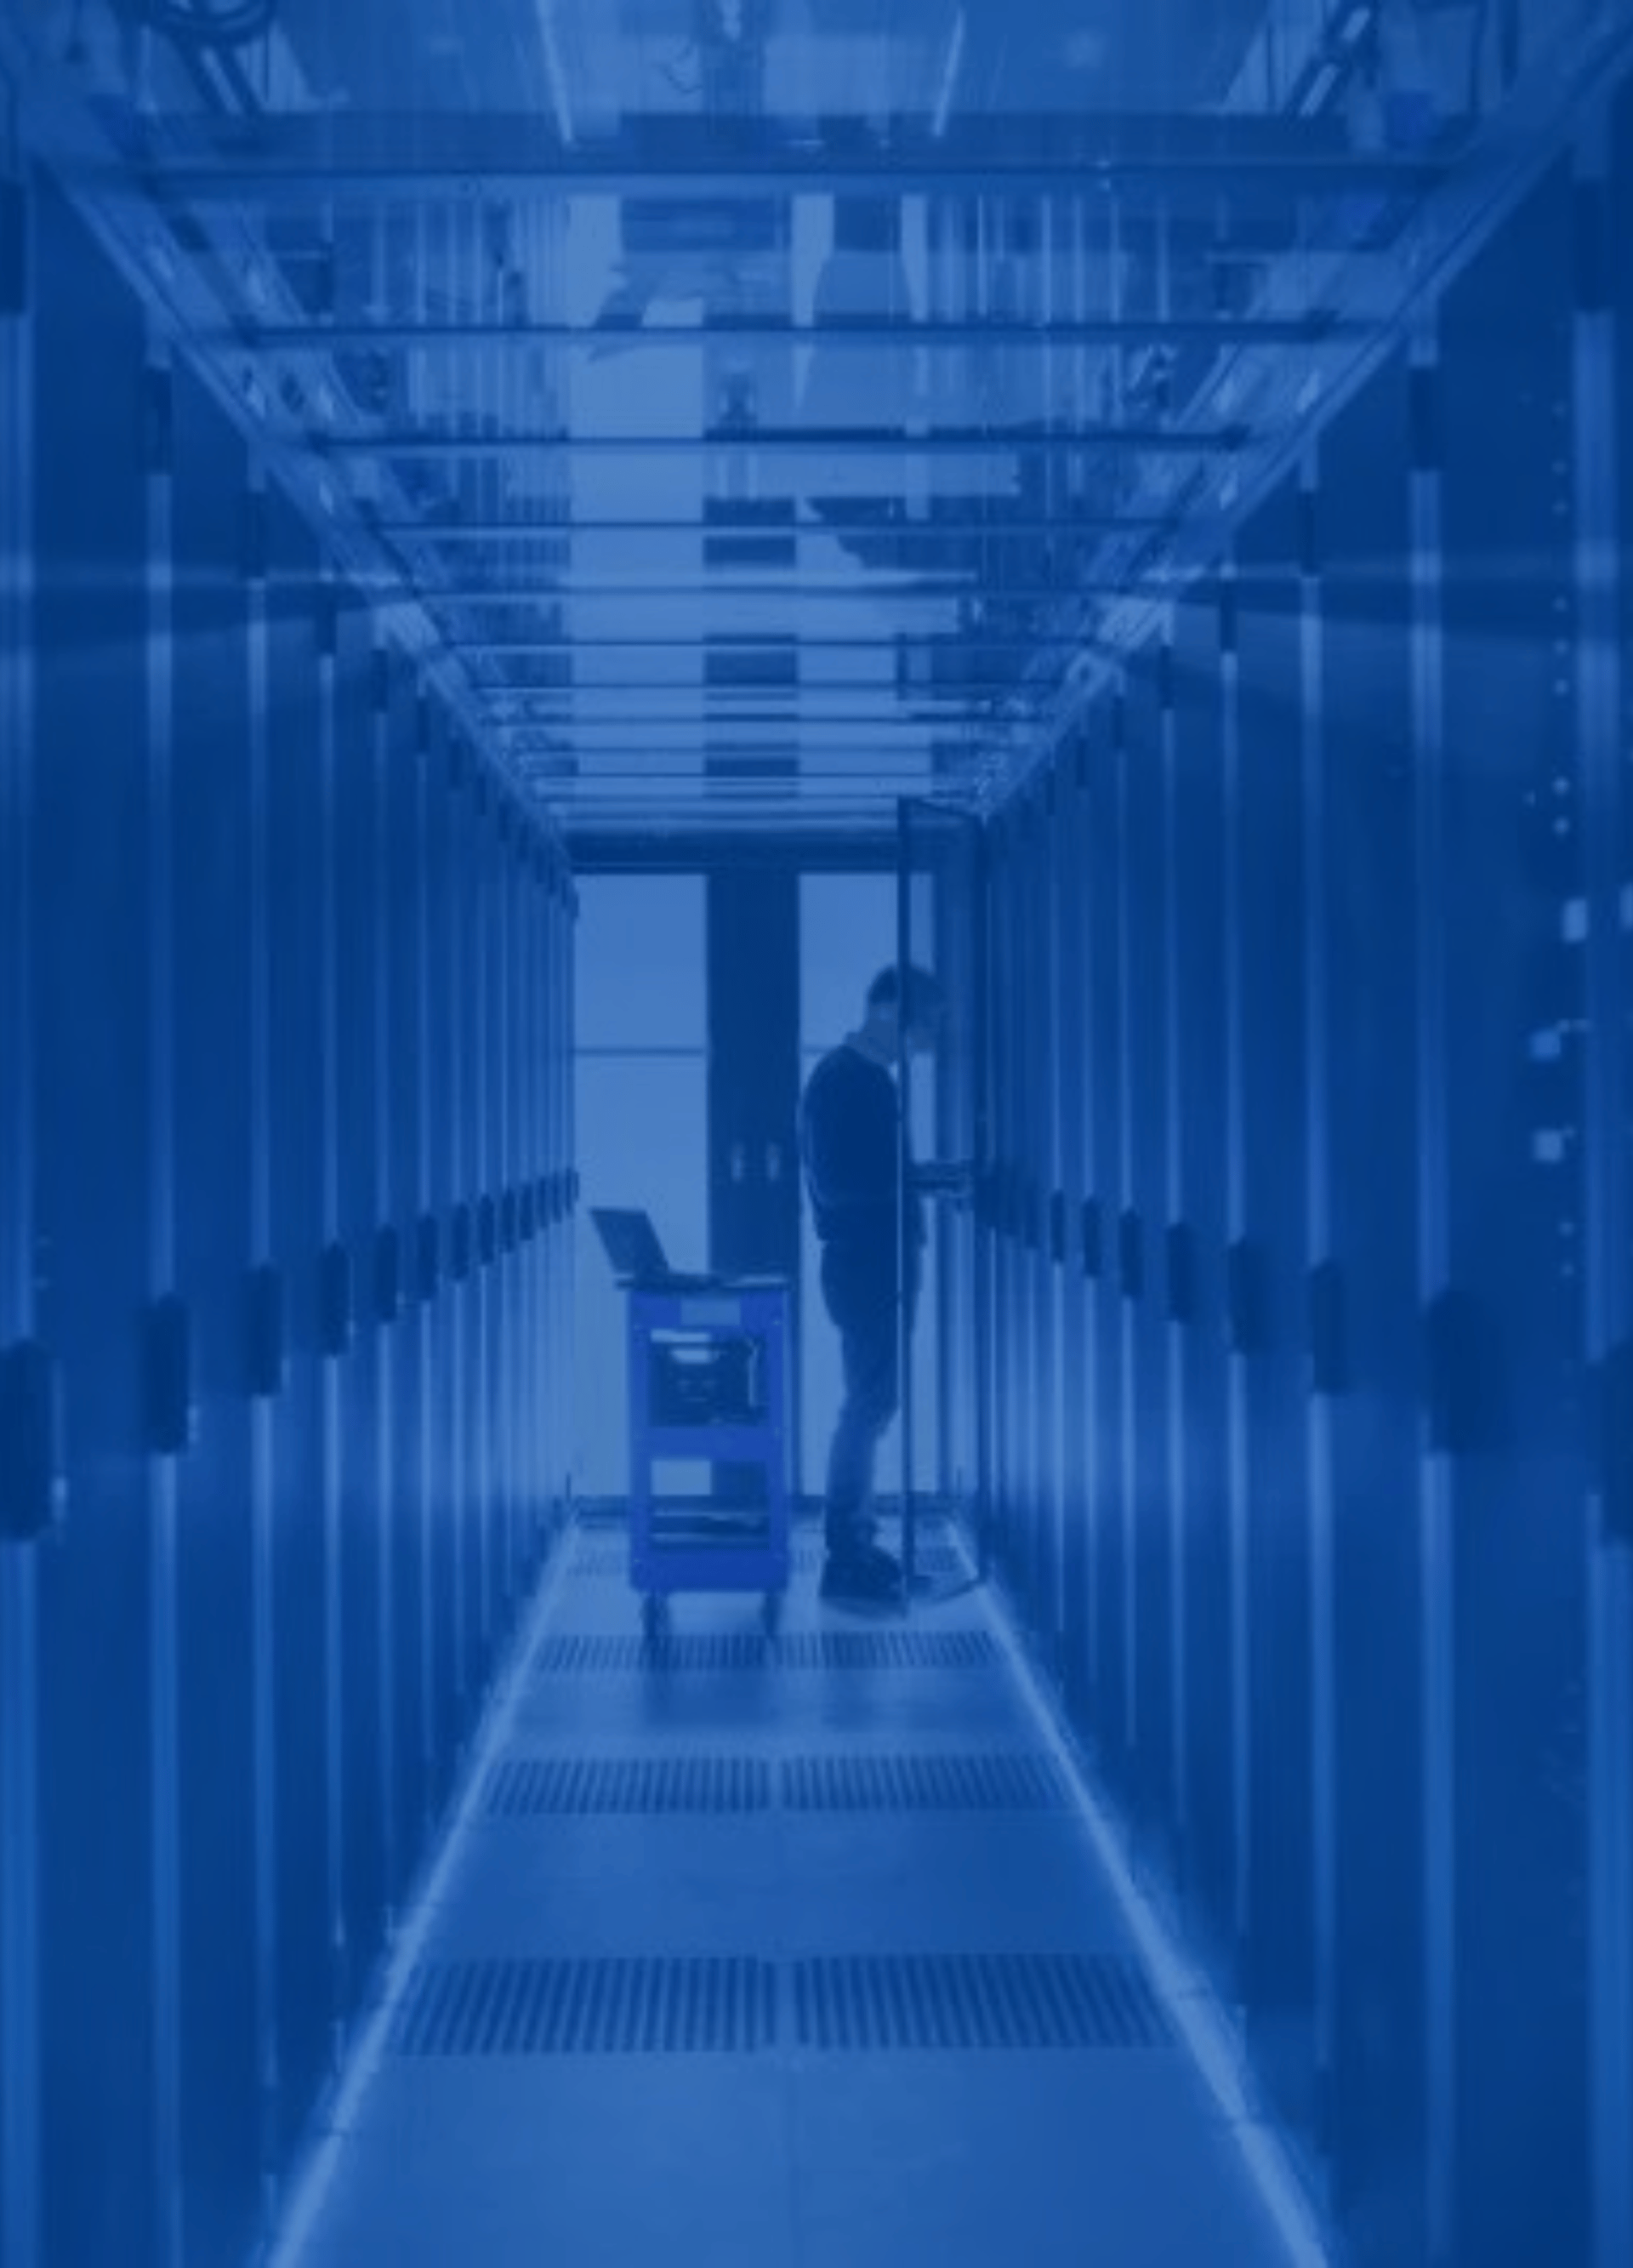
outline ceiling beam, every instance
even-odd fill
[[[604,733],[614,729],[677,730],[714,737],[731,731],[773,732],[786,737],[791,746],[814,728],[847,736],[833,744],[839,750],[853,745],[857,730],[916,733],[931,735],[989,720],[953,708],[945,712],[909,713],[907,702],[896,702],[888,709],[870,709],[805,716],[774,710],[733,713],[695,707],[680,711],[613,712],[593,717],[531,711],[524,716],[509,713],[544,688],[474,686],[470,698],[492,721],[543,733]]]
[[[712,347],[739,342],[917,348],[1011,347],[1295,345],[1367,335],[1368,326],[1320,309],[1280,316],[1204,315],[1182,318],[1134,314],[1092,320],[845,318],[811,323],[782,322],[770,316],[716,318],[697,325],[630,323],[582,325],[539,320],[508,325],[394,319],[224,328],[210,343],[277,357],[321,350],[502,348],[531,350],[541,346],[569,345],[604,351],[649,347]]]
[[[333,435],[312,431],[305,437],[314,449],[326,455],[468,459],[522,453],[542,456],[695,455],[702,452],[853,457],[1035,455],[1087,451],[1184,455],[1239,452],[1252,438],[1246,424],[1232,423],[1195,429],[1100,424],[1053,431],[1023,428],[948,428],[917,434],[867,428],[770,428],[690,435],[662,434],[590,435],[543,431],[504,434],[435,434],[420,430]],[[769,524],[752,533],[774,534],[783,532]],[[717,534],[742,533],[721,526]]]
[[[525,711],[529,688],[470,688],[470,702],[493,723],[543,734],[603,733],[623,726],[682,732],[728,747],[734,745],[723,737],[734,733],[773,733],[777,747],[791,750],[798,745],[840,755],[854,748],[858,728],[935,736],[976,725],[985,730],[990,719],[971,715],[908,715],[899,703],[887,711],[878,709],[805,718],[775,710],[727,714],[695,707],[677,711],[582,719]]]
[[[910,581],[824,585],[780,579],[773,572],[755,582],[716,580],[703,569],[680,581],[551,584],[519,579],[512,586],[416,584],[401,579],[364,579],[354,587],[380,602],[409,599],[423,606],[472,610],[486,608],[554,609],[565,606],[607,606],[625,600],[760,603],[769,608],[791,600],[872,608],[902,605],[948,607],[967,600],[984,606],[1063,604],[1080,600],[1145,593],[1181,594],[1185,579],[1176,573],[1146,571],[1121,578],[1109,576],[1061,582],[1007,584],[970,573]],[[746,640],[782,634],[780,623],[773,630],[751,627],[741,632]],[[732,637],[736,633],[710,622],[695,635]],[[903,635],[918,637],[954,634],[919,625]],[[979,639],[980,627],[959,625],[956,634]],[[1253,577],[1249,570],[1239,578],[1245,585]]]
[[[887,699],[892,710],[935,703],[957,703],[980,695],[1015,690],[1022,681],[1018,673],[1000,676],[984,675],[957,683],[925,681],[917,684],[884,678],[852,677],[828,681],[807,681],[788,686],[710,684],[700,678],[669,677],[636,681],[609,678],[563,683],[544,678],[480,681],[475,687],[481,694],[496,696],[549,696],[572,704],[575,713],[585,704],[614,695],[636,703],[657,696],[692,696],[712,704],[756,699],[763,704],[783,703],[792,714],[819,711],[820,703],[840,696],[869,696]],[[732,709],[710,707],[709,713],[732,722]],[[1062,644],[1054,651],[1069,654],[1088,650],[1080,644]],[[1031,654],[1035,649],[1017,647],[1017,654]]]
[[[986,587],[967,576],[897,581],[821,583],[778,578],[774,573],[752,582],[717,580],[702,569],[683,582],[613,582],[517,585],[512,590],[485,585],[410,585],[411,594],[423,604],[471,608],[489,605],[511,607],[672,599],[779,601],[788,598],[824,602],[877,605],[886,600],[942,604],[985,594]],[[1033,585],[1005,588],[1003,597],[1070,597],[1081,586]],[[390,598],[402,597],[405,586],[401,581],[369,583],[370,594]]]
[[[769,120],[732,122],[705,115],[644,116],[608,140],[565,147],[533,113],[334,112],[260,115],[248,131],[242,122],[166,119],[162,142],[137,162],[138,173],[154,194],[186,202],[248,200],[320,207],[343,197],[622,196],[651,202],[730,197],[951,195],[989,199],[1079,188],[1086,194],[1210,200],[1223,191],[1250,192],[1268,202],[1357,192],[1421,192],[1445,175],[1445,159],[1350,151],[1341,121],[1241,114],[971,114],[937,137],[925,122],[899,121],[883,143],[861,134],[824,141],[780,135]]]
[[[877,541],[889,536],[916,541],[991,542],[1019,535],[1070,536],[1149,533],[1174,527],[1173,513],[1100,513],[982,517],[982,511],[967,506],[965,519],[860,520],[850,526],[813,519],[738,528],[696,516],[658,519],[647,517],[547,520],[471,519],[441,525],[422,520],[366,516],[368,532],[400,541],[416,541],[433,546],[469,542],[558,541],[585,534],[638,536],[682,534],[731,541],[777,541],[804,537],[841,541],[849,532]]]
[[[760,759],[752,766],[720,768],[713,758],[695,768],[633,764],[629,770],[574,770],[572,759],[530,759],[518,755],[515,763],[535,776],[547,775],[598,788],[611,784],[686,784],[701,787],[722,782],[748,786],[786,784],[807,792],[821,783],[792,765],[778,769],[774,759]],[[928,768],[922,762],[871,766],[851,777],[831,772],[825,775],[835,792],[853,792],[857,783],[879,786],[895,779],[919,781]]]
[[[804,652],[887,653],[948,651],[953,648],[1031,652],[1077,644],[1071,634],[989,635],[974,627],[960,633],[906,634],[886,630],[876,637],[820,637],[724,630],[685,637],[607,636],[568,637],[530,640],[451,638],[441,641],[442,651],[502,658],[524,658],[586,652],[680,652],[738,660],[746,655],[779,658]]]

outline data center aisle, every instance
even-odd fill
[[[1267,2268],[1292,2257],[1250,2177],[1237,2137],[1165,2010],[982,1593],[885,1622],[862,1622],[815,1602],[815,1541],[801,1538],[783,1634],[766,1642],[753,1599],[680,1597],[663,1653],[644,1650],[617,1535],[586,1528],[571,1537],[513,1679],[461,1830],[405,1945],[373,2055],[335,2112],[334,2145],[279,2268],[440,2268],[468,2259],[489,2268],[636,2268],[670,2259],[724,2268],[983,2268],[1015,2257],[1034,2268]],[[928,1571],[948,1572],[955,1547],[931,1535]]]

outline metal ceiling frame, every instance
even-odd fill
[[[1431,153],[1350,150],[1338,119],[1233,113],[1100,116],[961,115],[938,136],[923,117],[823,138],[750,115],[642,118],[603,143],[562,144],[545,119],[519,114],[321,114],[159,119],[136,112],[106,160],[76,166],[76,191],[116,209],[125,244],[186,273],[192,314],[183,328],[224,394],[249,401],[266,461],[298,467],[303,497],[319,498],[338,553],[455,693],[458,714],[516,770],[588,814],[600,789],[737,785],[742,806],[883,812],[897,781],[980,795],[1023,770],[1078,668],[1139,602],[1170,596],[1300,417],[1294,382],[1336,379],[1371,348],[1383,320],[1345,278],[1402,236],[1461,157],[1451,138]],[[868,235],[848,209],[872,204],[882,250],[911,222],[932,255],[927,303],[914,314],[784,313],[731,281],[716,305],[681,289],[570,320],[558,284],[502,320],[488,223],[522,245],[547,243],[573,202],[617,200],[642,229],[658,218],[706,255],[711,207],[756,202],[783,258],[798,199],[820,200],[852,247]],[[1050,376],[1100,407],[1100,378],[1115,378],[1115,414],[1092,423],[937,422],[861,425],[715,423],[701,432],[574,433],[547,389],[585,360],[684,352],[719,374],[782,342],[814,359],[833,348],[926,357],[917,369],[976,386],[987,354],[998,401],[1011,369]],[[876,461],[885,497],[806,496],[706,499],[697,517],[575,509],[569,468],[622,458],[696,460],[700,480],[753,482],[761,460]],[[727,687],[706,681],[707,651],[754,648],[757,630],[796,655],[851,652],[903,665],[889,677]],[[698,654],[697,680],[554,684],[491,677],[513,660],[666,651]],[[909,499],[892,462],[1011,457],[1027,468],[1012,492]],[[588,632],[583,613],[670,599],[696,606],[696,637]],[[698,539],[695,571],[661,546],[626,578],[585,573],[579,538],[619,541]],[[371,271],[388,288],[342,310],[334,287],[347,286],[387,248],[430,239],[445,268]],[[882,617],[876,637],[807,633],[806,605],[866,607]],[[856,559],[854,579],[798,580],[797,564],[817,537]],[[1017,307],[997,264],[1035,261],[1036,302]],[[508,513],[506,463],[531,473],[530,519]],[[788,608],[787,626],[730,621],[731,608]],[[1211,308],[1194,263],[1232,262]],[[688,713],[599,705],[696,695]],[[548,610],[548,636],[515,636],[521,608]],[[379,357],[380,407],[348,357]],[[828,700],[865,695],[885,705],[832,712]],[[664,309],[691,297],[703,320],[676,321]],[[733,733],[771,734],[769,749],[733,746]],[[994,674],[1004,653],[1034,666]],[[577,747],[530,748],[557,733]]]

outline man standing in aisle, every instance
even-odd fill
[[[903,1591],[901,1565],[876,1543],[872,1502],[874,1459],[879,1440],[896,1412],[900,1398],[899,1297],[910,1330],[919,1284],[924,1233],[921,1196],[909,1180],[905,1236],[901,1210],[901,1102],[894,1073],[900,1054],[929,1052],[941,1010],[940,988],[927,970],[889,967],[868,988],[864,1022],[815,1065],[801,1098],[800,1146],[806,1188],[821,1248],[821,1289],[826,1307],[839,1333],[844,1390],[828,1455],[825,1503],[826,1564],[820,1588],[823,1598],[867,1604],[899,1603]]]

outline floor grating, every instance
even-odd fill
[[[687,1958],[596,1957],[585,1958],[481,1960],[426,1965],[412,1976],[392,2043],[399,2055],[447,2056],[754,2051],[770,2043],[774,2021],[775,1974],[768,1963],[741,1957]]]
[[[767,1809],[771,1800],[771,1772],[765,1761],[750,1757],[692,1757],[602,1760],[524,1760],[500,1764],[489,1777],[484,1808],[489,1816],[698,1814],[737,1814]]]
[[[986,1752],[947,1755],[796,1756],[771,1762],[747,1756],[592,1760],[522,1759],[496,1766],[486,1784],[484,1810],[489,1818],[624,1815],[737,1815],[777,1808],[798,1812],[1056,1812],[1070,1808],[1070,1793],[1062,1772],[1048,1759],[1036,1754]]]
[[[1172,2034],[1142,1967],[1126,1956],[1099,1955],[908,1955],[799,1958],[780,1964],[742,1957],[510,1958],[424,1964],[411,1976],[392,2033],[392,2050],[401,2057],[493,2057],[717,2052],[752,2054],[783,2046],[822,2052],[1129,2050],[1172,2046]]]
[[[782,1766],[782,1797],[786,1808],[800,1811],[852,1812],[1063,1810],[1070,1807],[1070,1793],[1063,1775],[1050,1761],[1039,1756],[897,1754],[788,1758]]]
[[[1159,2004],[1139,1964],[1120,1956],[992,1955],[872,1956],[802,1960],[793,1964],[792,1983],[797,2044],[822,2051],[1132,2048],[1166,2045],[1170,2036]]]
[[[633,1636],[566,1635],[545,1639],[535,1656],[535,1670],[541,1677],[558,1674],[744,1670],[993,1668],[1004,1659],[990,1635],[984,1631],[797,1632],[771,1637],[755,1633],[667,1634],[653,1639]]]

